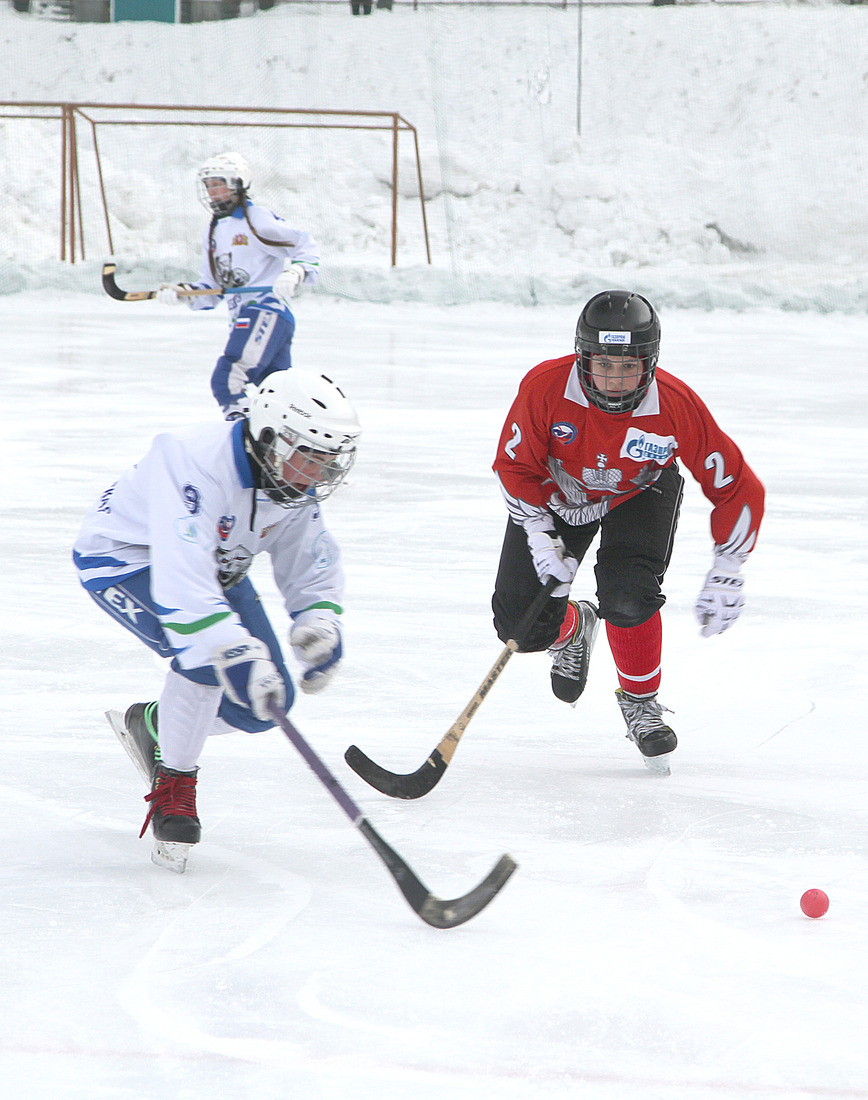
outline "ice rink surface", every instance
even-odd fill
[[[835,315],[664,311],[661,365],[694,386],[768,487],[767,518],[746,575],[747,611],[728,634],[701,640],[691,610],[711,561],[707,503],[690,481],[666,589],[663,689],[680,742],[669,780],[652,777],[624,737],[611,658],[601,631],[585,696],[573,710],[550,695],[546,655],[515,656],[469,727],[441,784],[419,802],[395,802],[367,787],[341,759],[352,742],[396,772],[417,769],[468,701],[501,651],[488,607],[506,513],[490,468],[499,430],[520,379],[537,361],[570,352],[577,310],[365,305],[308,295],[299,302],[295,363],[333,375],[357,406],[365,433],[352,480],[325,507],[347,564],[345,668],[326,694],[299,700],[291,716],[375,825],[440,897],[466,892],[507,851],[520,869],[487,911],[459,929],[437,932],[416,919],[380,863],[280,733],[225,736],[206,745],[198,786],[203,837],[182,877],[150,864],[142,784],[105,722],[104,710],[157,697],[163,678],[155,658],[100,613],[77,585],[69,553],[86,507],[161,431],[218,416],[207,383],[224,338],[226,318],[84,295],[0,297],[4,337],[2,771],[0,902],[0,1075],[5,1095],[30,1100],[384,1100],[497,1097],[501,1100],[805,1100],[868,1097],[868,751],[864,709],[868,602],[865,473],[868,319]],[[251,572],[281,636],[287,626],[264,559]],[[811,886],[827,890],[832,908],[820,921],[802,916],[798,897]],[[592,559],[582,565],[573,594],[593,596]]]

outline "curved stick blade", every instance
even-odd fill
[[[103,288],[108,295],[119,301],[133,301],[154,299],[157,291],[125,292],[117,285],[115,277],[116,269],[116,264],[110,260],[103,264],[102,281]]]
[[[420,798],[431,791],[446,771],[447,763],[438,749],[434,750],[422,766],[414,772],[403,774],[395,773],[383,768],[371,759],[355,745],[351,745],[344,754],[345,761],[358,775],[374,788],[391,797],[410,800]]]
[[[466,894],[454,899],[444,900],[434,896],[415,874],[409,866],[381,837],[367,819],[363,818],[356,824],[358,828],[384,862],[402,893],[412,908],[423,921],[433,927],[443,929],[455,927],[473,918],[487,906],[502,888],[518,866],[511,856],[504,854],[483,881]]]
[[[442,928],[456,927],[475,916],[490,903],[518,867],[510,855],[503,855],[485,879],[475,888],[461,897],[450,900],[441,900],[429,894],[418,913],[421,919],[433,927]]]

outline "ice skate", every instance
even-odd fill
[[[159,759],[157,706],[156,702],[132,704],[124,714],[118,710],[109,710],[105,715],[128,755],[144,779],[147,786],[151,788],[156,764]]]
[[[177,771],[156,763],[152,791],[145,798],[151,805],[139,836],[144,836],[148,826],[152,827],[154,842],[151,858],[154,863],[179,874],[184,872],[190,847],[200,841],[201,827],[196,808],[196,789],[198,768],[188,772]]]
[[[560,637],[549,650],[553,658],[551,672],[552,691],[557,698],[574,706],[584,690],[587,680],[591,654],[599,625],[597,610],[591,603],[584,601],[569,601]]]
[[[628,730],[628,738],[637,744],[646,765],[652,772],[666,776],[670,774],[670,757],[677,746],[677,739],[673,730],[662,721],[662,714],[665,708],[658,703],[655,695],[647,697],[636,697],[619,688],[616,692],[616,697]]]

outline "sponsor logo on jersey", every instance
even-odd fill
[[[631,343],[631,333],[623,331],[599,331],[599,343],[604,344],[620,344],[625,345]]]
[[[328,569],[333,563],[335,559],[333,546],[329,537],[325,532],[321,532],[314,541],[312,547],[312,553],[314,566],[317,571],[322,571]]]
[[[191,516],[199,515],[201,509],[201,494],[198,488],[191,484],[186,484],[183,488],[182,492],[185,504]]]
[[[266,313],[262,313],[257,323],[257,330],[254,339],[254,344],[259,344],[267,334],[269,326],[271,322],[269,317]]]
[[[198,541],[198,526],[195,522],[192,517],[181,517],[175,520],[174,529],[177,536],[183,541],[196,544]]]
[[[222,542],[228,538],[236,523],[236,516],[223,516],[218,520],[217,529],[218,536]]]
[[[679,446],[674,436],[661,436],[632,427],[627,431],[620,452],[620,457],[625,457],[638,462],[652,461],[662,465],[668,463]]]
[[[567,445],[575,441],[578,433],[576,426],[569,422],[557,422],[551,426],[551,433],[552,437],[562,444]]]
[[[234,236],[232,241],[232,245],[247,246],[249,242],[247,235],[243,233],[239,233]]]
[[[276,525],[277,527],[277,523],[273,523],[264,527],[260,533],[260,539],[265,538]]]

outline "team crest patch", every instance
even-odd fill
[[[239,233],[234,236],[232,243],[233,245],[242,246],[247,246],[249,243],[247,235],[242,233]]]
[[[236,516],[221,516],[217,525],[217,533],[221,541],[224,541],[228,538],[236,523]]]
[[[578,435],[576,426],[569,422],[557,422],[551,426],[551,433],[552,437],[562,444],[567,445],[573,442]]]

